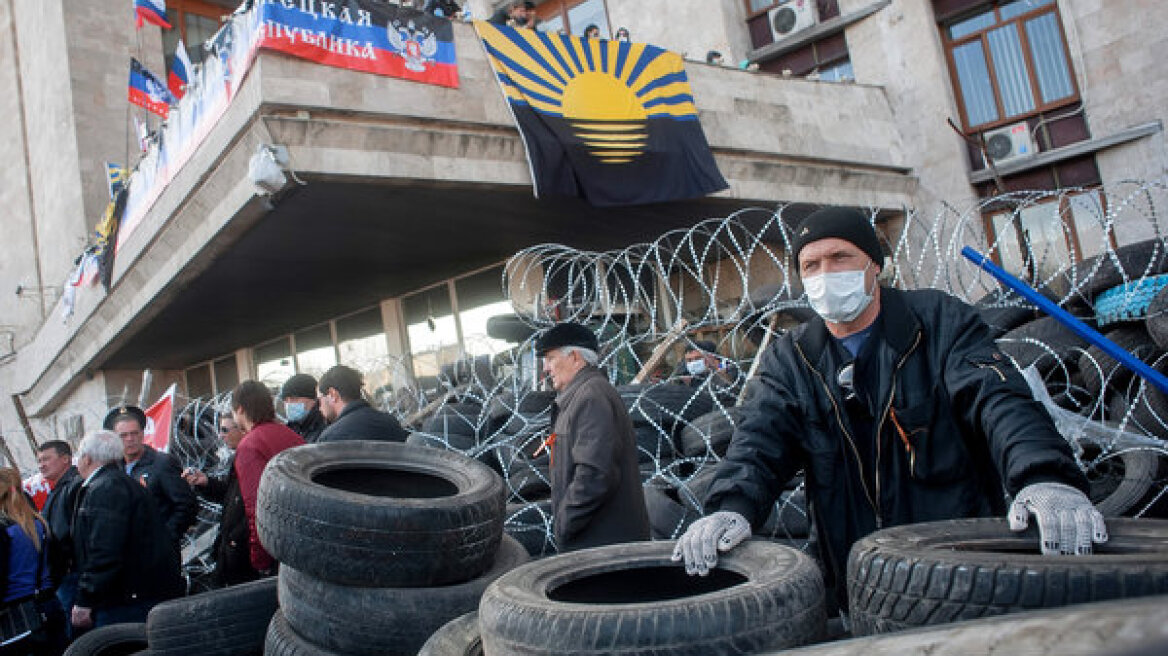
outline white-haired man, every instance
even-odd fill
[[[568,322],[556,325],[543,333],[536,342],[536,354],[544,358],[543,368],[550,376],[557,395],[552,411],[552,432],[545,443],[549,452],[554,532],[560,552],[603,545],[649,539],[649,523],[638,471],[635,432],[627,411],[618,393],[598,367],[598,342],[591,330],[579,324]]]
[[[151,496],[146,489],[129,477],[122,468],[123,444],[116,432],[102,430],[91,434],[82,439],[77,452],[77,469],[84,482],[78,494],[79,502],[73,522],[73,536],[76,567],[79,574],[77,591],[71,616],[73,626],[78,630],[126,622],[144,622],[151,607],[159,602],[179,595],[183,590],[177,553],[170,547],[168,533],[160,521]]]

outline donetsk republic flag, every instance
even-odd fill
[[[537,196],[554,195],[581,196],[595,206],[631,205],[691,198],[718,191],[728,186],[717,168],[698,119],[691,89],[679,55],[650,45],[576,37],[479,22],[475,25],[525,142]]]

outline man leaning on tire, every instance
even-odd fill
[[[1035,516],[1043,554],[1090,554],[1094,543],[1108,540],[1103,520],[1083,492],[1088,483],[1043,407],[1032,398],[1024,381],[996,346],[987,327],[970,306],[939,291],[881,288],[876,281],[884,259],[873,225],[858,211],[829,207],[811,214],[796,228],[792,247],[809,301],[819,317],[782,337],[761,354],[757,391],[747,404],[705,501],[707,516],[695,522],[678,541],[673,557],[684,562],[688,573],[704,575],[717,563],[717,555],[739,544],[766,518],[788,479],[803,468],[828,587],[835,587],[838,600],[846,599],[845,568],[849,549],[857,540],[883,527],[929,521],[1005,514],[1003,488],[1015,499],[1007,512],[1012,530],[1023,530]]]
[[[552,410],[552,432],[543,445],[549,450],[554,534],[561,552],[597,546],[650,539],[649,522],[639,475],[634,428],[619,394],[597,366],[598,341],[593,332],[583,325],[565,322],[546,330],[535,343],[536,354],[544,359],[543,370],[549,374],[557,394]]]

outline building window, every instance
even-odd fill
[[[325,323],[314,327],[298,331],[293,335],[296,352],[296,369],[298,373],[305,373],[319,379],[323,373],[337,364],[337,353],[333,343],[333,339],[329,323]]]
[[[425,379],[436,379],[443,365],[455,362],[460,356],[461,346],[448,283],[444,283],[405,297],[402,301],[402,311],[408,338],[415,379],[420,382]]]
[[[214,361],[213,365],[214,383],[216,393],[220,394],[231,391],[240,383],[237,360],[236,356],[233,354]]]
[[[964,124],[971,131],[1006,123],[1076,101],[1078,96],[1055,0],[1015,0],[996,3],[989,8],[949,23],[943,33]]]
[[[600,31],[600,37],[604,39],[612,38],[605,0],[550,0],[538,6],[536,10],[540,23],[538,27],[541,31],[556,32],[562,30],[572,35],[581,36],[589,25],[596,25]]]
[[[383,401],[382,396],[391,390],[393,385],[403,386],[397,362],[389,356],[388,343],[380,305],[339,318],[335,322],[337,346],[341,364],[352,367],[363,374],[365,386],[379,404]]]
[[[1036,284],[1049,280],[1073,261],[1078,261],[1100,254],[1109,246],[1115,247],[1115,236],[1107,227],[1105,198],[1099,190],[1088,190],[1081,193],[1053,195],[1015,208],[992,211],[985,216],[985,227],[994,258],[1005,269],[1020,275]]]
[[[253,354],[257,375],[257,379],[271,389],[278,391],[284,382],[296,373],[290,341],[288,337],[284,336],[270,342],[255,347]]]
[[[495,267],[455,280],[455,288],[465,352],[469,356],[495,355],[513,348],[514,343],[496,339],[489,336],[487,332],[487,322],[491,317],[514,314],[510,301],[505,298],[502,287],[502,267]]]
[[[840,32],[822,39],[763,63],[761,68],[765,71],[802,77],[815,74],[821,80],[834,81],[855,80],[844,33]]]
[[[167,17],[173,29],[162,31],[162,41],[168,74],[172,58],[179,38],[181,37],[193,64],[202,62],[205,54],[202,45],[216,33],[223,23],[224,18],[231,14],[231,9],[200,0],[168,0],[167,5]]]

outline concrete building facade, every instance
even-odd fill
[[[277,382],[295,371],[317,372],[339,361],[361,367],[376,386],[429,375],[445,358],[492,348],[482,326],[487,314],[502,312],[501,263],[520,248],[550,241],[581,248],[614,248],[748,206],[846,204],[875,209],[892,218],[908,209],[925,214],[1008,189],[1094,188],[1117,181],[1163,177],[1168,160],[1162,127],[1168,82],[1155,68],[1168,6],[1156,0],[717,0],[545,0],[536,9],[545,25],[579,34],[588,23],[684,54],[703,128],[730,189],[702,200],[604,211],[570,199],[534,199],[524,149],[472,26],[454,24],[460,86],[449,89],[323,66],[260,49],[239,71],[229,99],[155,184],[119,243],[111,290],[81,288],[66,320],[60,293],[108,200],[103,162],[134,162],[140,155],[125,97],[127,58],[136,57],[157,73],[165,70],[163,46],[176,36],[132,26],[130,0],[0,0],[0,106],[11,119],[0,124],[0,148],[10,165],[0,172],[4,235],[0,276],[0,430],[14,458],[28,468],[35,439],[74,438],[97,427],[108,403],[156,397],[171,381],[188,397],[220,393],[246,377]],[[188,40],[229,19],[235,1],[171,0],[172,19],[200,60],[204,52]],[[249,163],[262,145],[282,145],[294,176],[274,195],[263,194],[249,178]],[[1025,153],[1005,152],[991,170],[977,141],[1013,130],[1029,133]],[[464,5],[481,18],[503,3],[471,0]],[[721,52],[724,66],[705,64],[708,51]],[[143,370],[153,383],[142,395]]]

